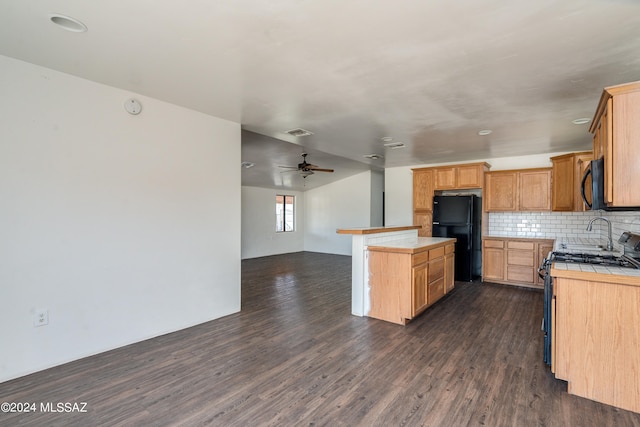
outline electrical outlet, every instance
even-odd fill
[[[38,310],[35,312],[34,319],[34,327],[36,327],[48,325],[49,321],[49,319],[48,310],[44,309],[45,310]]]

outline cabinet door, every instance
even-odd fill
[[[416,316],[427,307],[428,300],[427,295],[427,263],[422,264],[412,268],[412,317]]]
[[[610,206],[623,207],[640,206],[640,192],[637,184],[640,173],[640,92],[637,91],[614,96],[612,109],[608,111],[612,118],[612,125],[609,129],[611,135],[608,139],[605,155],[605,189],[609,189],[605,195]]]
[[[462,165],[457,167],[456,180],[456,188],[464,189],[469,188],[482,188],[483,180],[483,167],[480,165],[466,166]]]
[[[433,197],[434,187],[433,170],[415,170],[413,173],[413,210],[422,210],[431,211],[433,207]]]
[[[503,281],[505,276],[505,252],[503,248],[504,241],[500,240],[495,240],[484,240],[483,242],[482,259],[483,257],[482,266],[483,281],[487,281],[496,280]]]
[[[517,173],[514,171],[506,172],[491,172],[485,174],[485,193],[484,197],[485,211],[515,211],[517,208]]]
[[[573,211],[575,208],[574,204],[575,200],[575,179],[574,156],[567,156],[562,158],[552,159],[553,166],[552,201],[552,211]]]
[[[447,167],[445,168],[439,168],[435,169],[435,190],[456,189],[456,167]]]
[[[546,211],[551,210],[551,169],[547,169],[536,171],[523,171],[519,172],[519,211]]]
[[[604,157],[604,192],[605,202],[610,203],[612,202],[612,172],[613,166],[612,147],[613,143],[612,138],[612,117],[611,113],[613,102],[610,97],[607,102],[607,105],[601,117],[599,125],[599,151],[600,157]]]
[[[444,283],[445,289],[445,294],[453,290],[455,283],[455,262],[454,253],[449,253],[445,255]]]
[[[413,225],[419,225],[423,227],[418,230],[418,237],[432,237],[432,211],[421,211],[419,212],[414,212],[413,219]]]

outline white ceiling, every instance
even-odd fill
[[[305,188],[342,177],[341,166],[355,173],[373,167],[387,167],[589,149],[588,125],[572,125],[573,118],[592,117],[603,87],[640,79],[640,2],[636,0],[465,0],[406,0],[399,2],[375,0],[190,0],[179,3],[165,0],[92,2],[77,0],[43,1],[0,1],[0,54],[180,105],[243,124],[243,160],[254,162],[256,167],[243,170],[243,184],[270,187]],[[278,164],[297,164],[304,150],[313,164],[337,170],[334,175],[317,173],[305,180],[284,178]],[[86,34],[66,31],[48,21],[52,12],[76,17],[88,27]],[[385,149],[380,138],[388,136],[407,145],[405,149]],[[314,133],[298,139],[283,133],[298,126]],[[362,157],[373,152],[385,157],[373,162]],[[492,135],[478,136],[481,129],[492,129]]]

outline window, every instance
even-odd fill
[[[294,213],[294,196],[284,195],[276,195],[276,232],[290,232],[295,230]]]

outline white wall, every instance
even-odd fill
[[[429,167],[443,165],[442,163],[435,163],[433,164],[418,165],[403,167],[398,167],[385,169],[385,184],[386,206],[385,213],[387,225],[404,225],[413,223],[412,212],[412,193],[413,181],[411,169],[423,167]],[[551,167],[550,157],[566,153],[555,153],[525,156],[484,159],[476,160],[472,162],[485,162],[491,165],[491,171],[543,167]]]
[[[304,232],[305,226],[304,205],[304,192],[287,191],[244,186],[242,192],[242,259],[252,258],[287,253],[304,251]],[[275,228],[275,198],[277,194],[295,195],[294,213],[295,217],[295,231],[276,233]]]
[[[384,172],[380,171],[371,171],[371,194],[370,211],[371,209],[370,218],[370,226],[374,227],[383,226],[384,197]]]
[[[224,316],[240,310],[240,125],[138,95],[144,109],[138,117],[127,114],[122,105],[133,94],[0,56],[0,281],[0,382],[62,363]],[[49,309],[49,326],[33,327],[35,310]]]
[[[304,247],[305,251],[351,255],[351,235],[337,235],[336,230],[340,228],[359,227],[369,227],[371,223],[371,195],[372,173],[368,171],[315,189],[305,191],[305,228]]]

